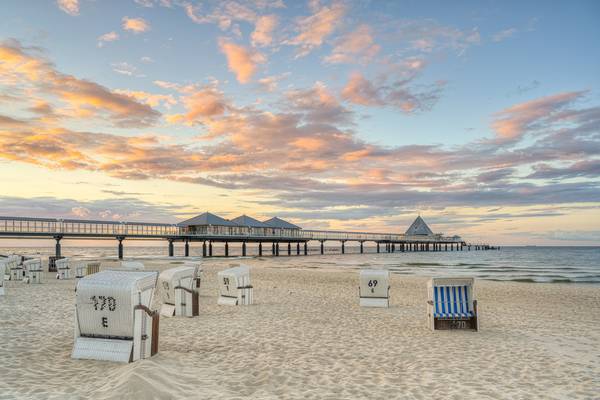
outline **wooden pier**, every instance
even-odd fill
[[[340,242],[341,254],[345,253],[347,241],[359,243],[360,253],[364,253],[364,243],[370,242],[375,244],[377,253],[479,250],[488,250],[494,248],[486,244],[468,244],[457,236],[448,237],[437,234],[427,235],[412,235],[389,233],[379,233],[292,229],[258,229],[242,226],[224,230],[222,226],[207,226],[201,231],[192,231],[176,224],[66,219],[35,218],[27,217],[0,217],[0,237],[25,239],[40,238],[47,238],[55,240],[55,257],[61,257],[61,240],[66,238],[79,239],[112,239],[117,241],[117,255],[120,260],[124,255],[124,240],[149,239],[168,241],[168,256],[174,256],[174,242],[184,242],[184,256],[189,257],[190,242],[202,243],[202,256],[213,257],[213,243],[224,243],[224,256],[230,256],[229,243],[241,243],[241,256],[247,256],[247,243],[258,243],[258,256],[270,255],[278,257],[281,253],[289,255],[308,255],[308,242],[315,241],[320,243],[320,254],[325,254],[325,242],[333,241]],[[266,250],[264,244],[270,244]]]

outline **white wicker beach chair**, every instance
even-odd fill
[[[9,268],[10,276],[10,280],[17,281],[23,280],[25,276],[25,270],[22,264],[22,257],[17,255],[9,255],[8,258],[7,267]]]
[[[5,294],[4,284],[5,278],[5,273],[7,270],[8,259],[6,259],[2,258],[1,260],[0,258],[0,296],[6,295]]]
[[[159,276],[159,286],[162,291],[162,297],[163,303],[161,307],[161,315],[168,317],[177,316],[182,316],[191,317],[199,315],[199,294],[201,269],[198,263],[195,265],[185,265],[167,270],[163,271]]]
[[[71,274],[70,261],[68,258],[63,258],[55,261],[55,263],[57,271],[57,276],[56,274],[57,279],[69,279],[71,278]]]
[[[76,269],[76,278],[82,278],[89,275],[99,272],[100,270],[101,263],[99,262],[86,262],[88,263],[83,263],[76,266],[75,271]]]
[[[27,275],[26,278],[27,283],[42,283],[43,271],[42,262],[40,258],[36,258],[32,259],[26,260],[22,263]]]
[[[475,282],[474,278],[432,278],[428,284],[428,317],[431,330],[452,329],[465,329],[479,331],[479,325],[477,303],[474,286]]]
[[[121,261],[120,266],[125,269],[134,270],[144,270],[145,268],[143,263],[139,261]]]
[[[250,282],[250,270],[248,266],[240,266],[218,272],[219,292],[218,305],[251,305],[253,302],[253,288]]]
[[[360,306],[365,307],[389,307],[389,291],[390,287],[389,282],[389,270],[378,270],[366,269],[360,271],[359,286],[359,290]]]
[[[75,341],[71,358],[77,359],[89,359],[122,362],[130,362],[150,357],[158,352],[159,314],[149,308],[151,304],[159,272],[149,271],[106,270],[85,277],[78,281],[76,289]]]

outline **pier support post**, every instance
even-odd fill
[[[279,256],[280,250],[280,246],[279,242],[277,242],[275,247],[276,251],[276,256]]]
[[[58,235],[53,237],[56,241],[55,250],[55,255],[57,258],[61,257],[61,246],[60,242],[62,238],[62,236]]]
[[[246,242],[242,242],[242,256],[244,256],[245,258],[246,254]]]
[[[225,257],[228,257],[229,255],[229,247],[228,242],[225,242]]]
[[[206,257],[207,256],[206,249],[207,251],[206,245],[206,241],[203,241],[202,250],[203,257]]]
[[[288,242],[287,250],[288,256],[291,256],[291,244],[292,243]]]
[[[341,250],[342,254],[345,254],[345,243],[343,240],[341,243]]]
[[[363,248],[363,243],[361,240],[360,245],[360,253],[362,254],[364,253]]]
[[[276,254],[275,242],[273,242],[272,245],[272,255],[275,256]]]
[[[262,256],[262,242],[259,242],[258,250],[259,254],[259,256]]]
[[[377,253],[380,253],[380,244],[378,241],[376,245],[377,247]]]
[[[189,242],[187,239],[185,242],[184,253],[185,257],[189,257]]]
[[[297,255],[300,255],[300,242],[297,242],[296,251]]]
[[[118,259],[122,260],[123,258],[123,246],[122,242],[124,239],[124,237],[119,236],[118,238],[117,236],[118,244]]]
[[[394,253],[395,251],[395,244],[394,243],[390,246],[393,246],[391,248],[391,252]]]
[[[454,244],[451,244],[450,249],[451,247],[451,251],[454,251]]]
[[[209,241],[209,257],[212,257],[213,255],[213,246],[212,241]]]
[[[308,247],[307,242],[304,242],[304,255],[308,255]]]
[[[324,241],[320,241],[320,254],[323,255],[324,253]]]
[[[168,247],[169,257],[173,257],[174,255],[174,248],[173,241],[174,240],[170,239],[168,241]]]

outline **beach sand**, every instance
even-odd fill
[[[159,353],[150,359],[128,364],[70,359],[73,342],[75,280],[57,281],[52,273],[46,273],[46,281],[39,286],[7,281],[7,295],[0,298],[0,399],[279,399],[587,399],[600,398],[600,287],[577,285],[477,281],[481,332],[442,331],[432,332],[428,329],[426,314],[426,279],[396,275],[391,276],[391,307],[387,309],[368,309],[358,307],[358,274],[356,270],[332,270],[284,268],[265,268],[259,259],[242,260],[252,266],[255,305],[247,307],[217,306],[216,272],[236,263],[230,260],[204,260],[200,307],[201,316],[196,318],[161,318]],[[154,260],[146,268],[160,270],[173,266],[171,261]]]

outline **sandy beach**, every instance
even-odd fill
[[[28,285],[21,282],[6,282],[7,292],[0,302],[0,399],[243,399],[427,399],[431,398],[470,399],[593,399],[600,393],[600,292],[598,286],[477,281],[481,332],[429,331],[426,318],[426,278],[391,275],[391,305],[390,309],[367,309],[358,307],[357,270],[340,270],[289,268],[266,268],[260,259],[243,260],[251,267],[256,305],[245,307],[217,306],[216,272],[237,262],[216,259],[204,261],[199,318],[161,318],[159,352],[154,358],[130,364],[75,360],[70,359],[73,341],[74,289],[77,280],[58,281],[49,272],[43,285]],[[155,260],[146,264],[147,269],[162,270],[182,261]],[[103,269],[112,263],[103,262]]]

